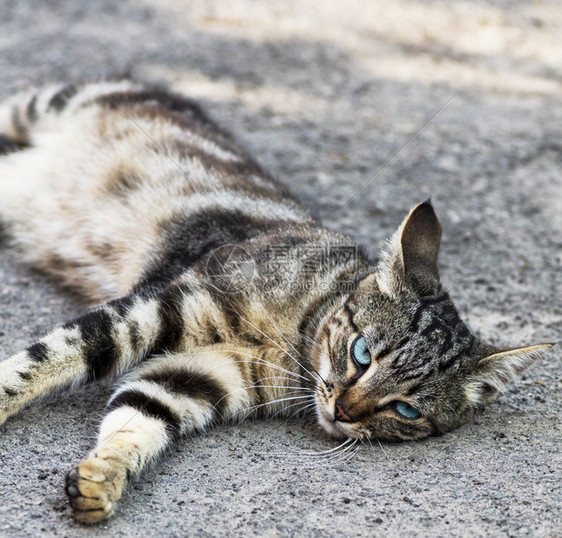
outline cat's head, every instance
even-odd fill
[[[316,336],[317,345],[312,352],[312,363],[322,378],[317,386],[316,405],[320,424],[335,437],[371,437],[388,440],[410,440],[448,431],[467,421],[476,408],[492,400],[528,366],[550,348],[549,344],[509,350],[498,349],[484,343],[470,332],[459,316],[449,296],[440,283],[437,266],[437,259],[441,234],[441,226],[430,203],[424,202],[413,209],[390,241],[384,257],[377,270],[362,280],[354,292],[330,308],[319,325]]]

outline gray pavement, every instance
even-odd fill
[[[76,81],[125,72],[142,79],[165,82],[201,100],[213,117],[235,133],[251,152],[327,220],[370,178],[370,184],[329,223],[357,238],[373,255],[412,205],[431,196],[444,228],[440,262],[443,278],[470,326],[499,345],[522,345],[562,339],[562,5],[558,2],[381,0],[376,2],[211,0],[110,1],[60,0],[47,2],[3,0],[0,4],[0,97],[50,81]],[[561,345],[557,347],[504,396],[458,431],[419,443],[364,446],[352,460],[320,467],[294,451],[327,450],[335,446],[310,420],[276,420],[219,428],[174,450],[137,483],[113,520],[92,529],[74,524],[63,493],[64,473],[92,447],[97,425],[111,387],[92,386],[35,404],[0,427],[0,536],[562,536],[561,386]],[[3,357],[19,350],[30,339],[85,309],[78,299],[43,276],[20,266],[15,253],[3,248],[0,260],[0,339]]]

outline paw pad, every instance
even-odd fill
[[[105,473],[100,471],[94,462],[86,460],[73,469],[66,475],[65,486],[66,493],[74,512],[75,517],[78,521],[89,524],[97,523],[113,515],[115,502],[120,496],[122,487],[114,481],[107,481]]]

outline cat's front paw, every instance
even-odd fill
[[[124,476],[109,465],[107,460],[93,458],[81,462],[67,474],[65,490],[74,511],[74,516],[77,521],[87,524],[97,523],[110,517],[114,514],[117,503],[121,496],[125,480]]]

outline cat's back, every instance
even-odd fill
[[[194,101],[159,88],[122,81],[79,86],[58,86],[18,96],[0,107],[0,132],[6,155],[0,161],[0,179],[3,195],[0,201],[0,214],[28,261],[58,275],[93,300],[102,300],[125,293],[141,279],[155,259],[194,245],[193,260],[222,244],[242,241],[285,223],[311,222],[308,213],[245,152],[230,136],[211,121]]]

